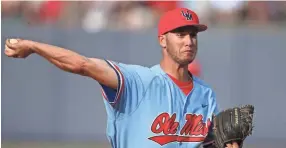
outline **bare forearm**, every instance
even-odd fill
[[[9,40],[6,41],[5,53],[8,57],[19,58],[27,58],[30,54],[35,53],[43,57],[50,62],[55,65],[62,70],[89,77],[94,79],[100,83],[111,88],[116,89],[118,88],[118,77],[114,69],[104,60],[96,58],[88,58],[70,50],[55,46],[28,40],[16,39],[12,39],[13,43]]]
[[[87,58],[77,53],[70,50],[55,46],[37,42],[33,42],[32,40],[31,45],[33,52],[34,52],[43,57],[61,69],[70,72],[80,74],[85,73],[83,72],[82,71],[82,67],[84,63],[88,60]]]
[[[96,80],[100,83],[112,88],[116,89],[118,85],[117,76],[115,72],[104,60],[93,58],[88,58],[70,50],[55,46],[31,41],[31,48],[33,52],[43,57],[61,69],[65,71],[66,71],[90,77]]]

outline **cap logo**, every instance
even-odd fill
[[[188,10],[186,13],[183,11],[181,11],[182,15],[187,19],[185,20],[192,20],[193,18],[192,19],[192,14],[190,14]]]

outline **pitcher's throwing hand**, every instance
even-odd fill
[[[6,41],[5,49],[5,53],[8,57],[21,58],[25,58],[34,52],[31,49],[32,45],[30,44],[32,43],[27,40],[15,39],[9,39],[7,40]]]

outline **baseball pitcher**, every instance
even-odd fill
[[[242,147],[243,141],[251,132],[252,128],[251,121],[252,123],[253,106],[238,107],[219,112],[215,93],[212,88],[188,71],[188,66],[195,58],[198,51],[197,45],[198,41],[197,35],[201,32],[207,30],[207,26],[199,23],[199,19],[196,13],[185,8],[178,8],[165,13],[160,19],[158,26],[158,41],[162,49],[162,58],[159,64],[149,67],[120,63],[111,60],[86,57],[70,50],[50,45],[29,40],[19,39],[8,39],[6,42],[5,54],[9,57],[18,58],[25,58],[32,54],[36,54],[42,57],[61,69],[65,71],[93,78],[102,86],[101,90],[108,117],[107,122],[107,136],[113,148],[173,148],[177,147],[188,148],[206,147],[229,148],[235,148]]]

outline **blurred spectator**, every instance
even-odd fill
[[[146,5],[155,10],[161,13],[164,12],[174,9],[178,7],[180,2],[178,1],[146,1],[146,3],[145,1]]]
[[[62,1],[43,1],[40,5],[39,9],[38,12],[39,10],[40,21],[43,22],[53,22],[59,19],[60,19],[60,17],[61,13],[64,8],[64,2]]]
[[[268,1],[267,4],[269,16],[269,19],[271,19],[271,21],[279,22],[284,21],[286,20],[286,1]]]
[[[83,18],[85,17],[88,11],[92,6],[92,1],[62,1],[61,6],[61,12],[58,18],[58,24],[63,27],[68,28],[77,28],[81,27]]]
[[[2,18],[11,18],[26,21],[30,25],[56,24],[68,28],[76,28],[80,27],[89,32],[96,32],[104,29],[127,30],[141,30],[156,27],[157,22],[163,12],[179,7],[185,7],[194,10],[199,15],[201,23],[223,25],[239,24],[239,22],[259,25],[272,22],[276,23],[286,21],[286,2],[280,1],[218,1],[214,0],[206,1],[53,1],[49,0],[47,1],[3,1],[1,6]]]
[[[23,19],[31,25],[37,25],[41,23],[43,23],[41,19],[41,16],[39,14],[39,9],[40,11],[42,4],[45,2],[43,1],[23,1],[21,2],[20,13]]]
[[[251,24],[257,24],[268,23],[269,21],[269,14],[268,3],[265,1],[250,1],[248,2],[247,3],[247,21],[251,21]]]
[[[211,6],[209,1],[180,1],[179,3],[180,7],[185,7],[190,9],[196,12],[199,18],[200,18],[200,22],[204,23],[205,24],[210,24],[210,20],[211,12]]]
[[[237,14],[241,9],[243,5],[244,1],[221,1],[211,0],[210,3],[212,11],[211,21],[214,23],[233,24],[237,22],[238,20],[238,14]]]
[[[149,7],[153,14],[156,19],[160,19],[158,18],[162,15],[161,14],[165,12],[176,8],[180,6],[180,2],[178,1],[146,1],[145,4],[148,8]]]
[[[19,1],[1,1],[1,13],[2,17],[10,17],[17,16],[19,14],[21,2]]]
[[[109,27],[113,29],[115,28],[118,29],[122,29],[135,30],[153,27],[154,25],[154,17],[151,12],[149,8],[144,6],[142,3],[138,2],[131,1],[127,2],[123,1],[125,2],[117,2],[110,13],[109,18],[110,16],[110,21],[108,24]]]
[[[112,10],[112,9],[117,2],[115,1],[110,1],[106,2],[102,1],[92,1],[94,2],[90,3],[90,7],[87,11],[86,15],[83,17],[82,24],[83,29],[89,32],[95,32],[100,31],[103,29],[107,29],[109,18],[108,16],[111,14]]]

